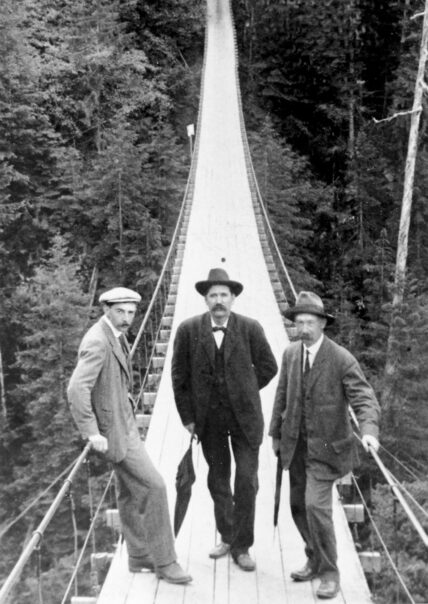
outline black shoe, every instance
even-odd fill
[[[302,569],[291,573],[291,578],[295,581],[302,582],[311,580],[317,576],[317,574],[312,567],[309,560]]]
[[[333,598],[338,594],[339,590],[339,582],[335,580],[321,579],[320,585],[316,593],[317,597],[321,599],[329,599]]]

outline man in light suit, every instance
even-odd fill
[[[231,312],[233,302],[243,289],[242,283],[231,280],[223,269],[211,269],[207,280],[197,282],[195,288],[204,297],[209,311],[187,320],[179,326],[175,337],[172,364],[172,379],[176,404],[184,427],[200,439],[204,456],[209,466],[208,485],[213,501],[217,529],[221,536],[221,542],[208,554],[214,559],[224,556],[230,551],[234,560],[242,570],[253,571],[255,564],[248,552],[254,540],[255,499],[258,488],[258,455],[263,436],[263,419],[259,390],[268,384],[277,371],[277,365],[262,328],[257,321]],[[234,495],[230,487],[231,463],[229,440],[232,448],[236,465]]]
[[[84,336],[79,349],[78,362],[69,382],[68,397],[74,419],[83,437],[89,440],[94,450],[104,454],[112,463],[116,475],[118,491],[118,507],[122,528],[128,551],[130,572],[138,572],[144,569],[156,571],[158,577],[172,583],[182,584],[191,581],[191,577],[177,564],[164,481],[152,463],[140,438],[134,415],[132,400],[129,394],[132,372],[126,334],[135,316],[137,305],[141,298],[138,293],[120,286],[104,293],[98,298],[103,307],[104,314],[89,330]]]
[[[306,567],[290,574],[295,581],[308,581],[318,576],[322,580],[316,594],[325,599],[336,597],[340,585],[334,529],[332,518],[332,487],[335,480],[351,470],[355,459],[355,442],[349,416],[348,405],[352,407],[358,419],[364,448],[378,450],[378,440],[380,408],[373,391],[367,382],[357,361],[346,349],[336,344],[323,334],[325,326],[335,320],[326,312],[320,297],[311,292],[300,292],[294,307],[286,310],[285,315],[294,321],[301,341],[290,344],[284,353],[269,431],[275,454],[280,454],[283,470],[289,470],[290,486],[290,503],[293,519],[305,543],[307,559]]]

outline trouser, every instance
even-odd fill
[[[214,503],[214,511],[217,529],[224,542],[231,545],[231,553],[235,557],[242,553],[247,551],[254,541],[255,500],[258,489],[258,479],[257,475],[259,447],[251,448],[247,440],[231,410],[220,407],[209,411],[201,441],[203,453],[209,467],[208,476],[208,487]],[[234,494],[231,489],[231,454],[229,444],[229,437],[233,453],[236,467],[235,471]]]
[[[166,488],[163,479],[151,461],[143,443],[140,439],[137,428],[133,428],[129,437],[129,443],[126,456],[122,461],[113,465],[115,471],[118,496],[118,507],[123,533],[127,546],[129,556],[137,558],[150,555],[157,566],[166,565],[176,560],[176,556],[168,506]]]
[[[318,479],[307,460],[307,444],[300,437],[289,469],[290,489],[290,506],[293,519],[305,543],[305,551],[313,570],[318,573],[321,578],[339,580],[339,573],[337,565],[337,552],[336,541],[332,516],[332,490],[334,479]]]

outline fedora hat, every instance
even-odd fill
[[[196,290],[202,295],[205,296],[212,285],[223,285],[228,286],[233,294],[237,297],[243,290],[243,285],[236,281],[230,280],[227,273],[224,269],[220,268],[214,268],[209,271],[208,278],[203,281],[198,281],[195,285]]]
[[[307,291],[301,291],[298,296],[294,307],[286,309],[284,313],[285,317],[294,321],[296,315],[306,313],[315,315],[326,319],[328,324],[333,323],[335,319],[332,315],[325,312],[323,303],[320,297],[315,293]]]

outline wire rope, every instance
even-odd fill
[[[403,483],[398,482],[396,478],[392,475],[391,475],[393,479],[396,483],[398,487],[402,489],[408,497],[414,504],[425,517],[428,518],[428,512],[423,507],[414,497],[408,490],[404,485]]]
[[[78,558],[74,566],[74,569],[66,589],[65,593],[61,602],[61,604],[65,604],[69,595],[71,589],[73,585],[88,544],[90,538],[96,522],[103,503],[109,491],[113,476],[113,473],[111,473],[99,502],[93,518],[91,522],[83,544]]]
[[[41,498],[49,492],[63,476],[63,475],[67,473],[76,462],[78,458],[77,456],[76,459],[67,466],[54,480],[51,484],[47,487],[17,516],[4,527],[0,533],[0,541],[10,528],[24,516],[26,515],[31,508],[38,503]]]
[[[375,531],[379,541],[398,579],[398,580],[407,596],[412,604],[416,604],[416,603],[409,591],[395,563],[392,558],[387,546],[381,535],[376,523],[369,509],[362,493],[354,476],[352,476],[353,481],[356,488],[360,497],[368,517]]]
[[[401,467],[414,478],[417,480],[421,480],[421,476],[419,476],[412,470],[402,462],[391,452],[385,447],[381,444],[380,447],[386,453]]]

